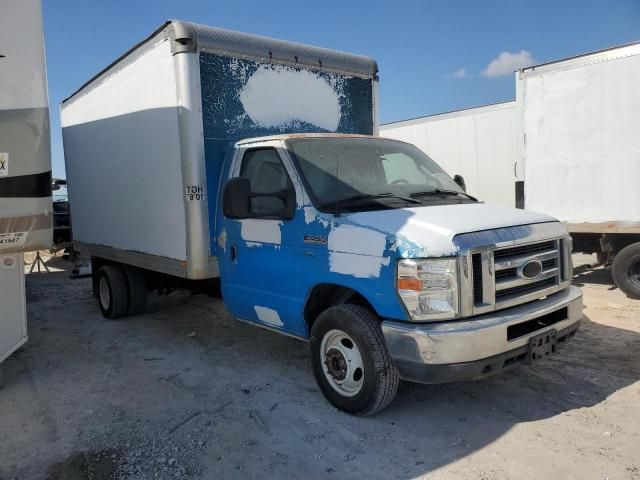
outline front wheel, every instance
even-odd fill
[[[618,288],[631,298],[636,299],[640,299],[640,242],[626,246],[614,258],[612,265],[612,273],[613,279]]]
[[[358,415],[371,415],[383,409],[391,403],[397,391],[399,378],[386,347],[380,326],[380,320],[369,310],[361,306],[345,304],[329,308],[318,317],[311,330],[311,352],[314,375],[325,397],[337,408]]]

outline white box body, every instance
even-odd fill
[[[550,214],[572,225],[609,223],[622,226],[632,224],[640,225],[640,136],[638,129],[640,122],[640,44],[634,44],[522,70],[516,73],[517,83],[517,101],[521,108],[523,133],[520,138],[522,155],[520,169],[524,178],[525,208]]]
[[[94,82],[91,88],[64,104],[62,111],[62,123],[66,165],[75,240],[88,244],[106,245],[113,248],[139,252],[186,262],[186,228],[182,178],[176,78],[169,42],[162,37],[149,43],[112,68],[108,75]]]

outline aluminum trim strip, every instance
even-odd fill
[[[144,253],[124,250],[103,245],[89,244],[82,242],[74,241],[74,248],[83,254],[90,256],[94,256],[125,264],[182,278],[190,278],[187,273],[187,262],[183,260],[173,259]],[[215,278],[219,277],[218,261],[216,257],[210,257],[207,262],[209,270],[208,278]]]
[[[474,249],[478,251],[484,248],[491,248],[495,249],[529,243],[534,243],[541,242],[545,240],[553,240],[567,235],[567,229],[559,222],[546,222],[544,223],[534,224],[487,230],[457,235],[453,238],[453,242],[459,250],[464,252]]]

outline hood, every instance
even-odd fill
[[[344,219],[350,224],[386,234],[395,245],[391,245],[402,257],[416,257],[453,255],[457,253],[452,240],[456,235],[461,234],[514,226],[557,221],[555,218],[541,213],[480,203],[419,207],[355,213],[344,215]]]

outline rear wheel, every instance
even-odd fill
[[[123,317],[127,313],[128,301],[128,296],[127,285],[123,271],[120,267],[113,265],[106,265],[99,269],[97,282],[98,286],[98,301],[103,315],[109,319],[115,319]]]
[[[399,378],[385,345],[378,317],[366,308],[355,305],[339,305],[326,310],[316,319],[311,332],[311,352],[314,375],[325,397],[336,407],[353,414],[364,415],[373,414],[385,408],[393,399],[397,390]]]
[[[629,245],[621,250],[614,258],[612,266],[612,273],[613,279],[618,288],[631,298],[640,299],[640,242]]]
[[[147,304],[147,294],[145,276],[144,272],[142,270],[132,267],[126,267],[124,270],[128,292],[128,302],[127,315],[137,315],[145,312]]]

